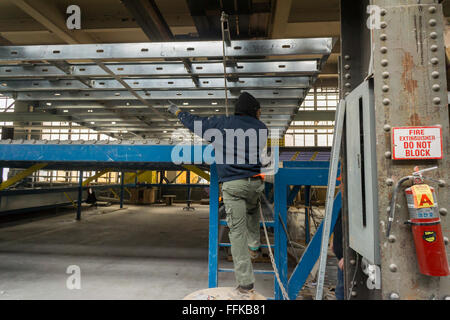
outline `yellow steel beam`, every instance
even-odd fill
[[[291,161],[297,160],[296,159],[300,153],[300,151],[297,151],[294,155],[290,160]]]
[[[64,194],[68,200],[72,203],[73,207],[77,208],[77,204],[75,204],[75,203],[71,198],[65,191]]]
[[[92,176],[88,178],[82,182],[82,186],[86,186],[87,185],[92,181],[98,178],[107,173],[113,171],[109,169],[105,169],[105,170],[100,171],[93,176]]]
[[[184,168],[189,170],[193,172],[203,178],[207,180],[208,181],[210,181],[210,175],[205,172],[196,166],[194,165],[183,165]]]
[[[0,187],[0,191],[5,189],[11,186],[35,172],[41,169],[47,165],[47,163],[38,163],[23,171],[19,173],[13,177],[1,183]]]

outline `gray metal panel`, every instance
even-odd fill
[[[365,81],[355,89],[346,97],[347,107],[346,148],[347,146],[347,177],[348,199],[349,233],[349,243],[350,247],[374,264],[380,264],[378,224],[378,215],[376,147],[375,135],[373,87],[370,85],[370,81]],[[364,149],[361,149],[361,138],[360,134],[362,125]],[[366,219],[362,219],[364,211]],[[359,123],[361,118],[364,123]]]

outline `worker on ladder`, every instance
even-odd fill
[[[168,111],[177,116],[184,126],[196,134],[194,126],[201,124],[201,131],[202,139],[207,130],[212,129],[219,130],[222,135],[221,140],[215,135],[211,141],[215,149],[217,170],[219,181],[222,185],[223,198],[227,215],[227,223],[230,230],[229,235],[237,284],[236,293],[244,299],[248,299],[252,295],[255,281],[252,264],[252,259],[256,259],[261,253],[260,245],[260,221],[258,212],[260,208],[260,197],[264,189],[264,183],[263,166],[260,159],[262,151],[266,145],[267,138],[261,140],[265,143],[260,143],[260,138],[263,134],[267,137],[267,126],[259,120],[261,114],[260,103],[249,93],[243,92],[236,102],[234,115],[228,116],[221,116],[201,117],[182,111],[174,104],[170,105]],[[240,148],[238,144],[234,143],[235,133],[241,131],[248,132],[256,132],[256,141],[252,141],[251,137],[246,141],[245,148]],[[218,163],[218,155],[223,150],[223,163]],[[236,159],[245,159],[245,163]],[[258,161],[249,161],[256,158]]]

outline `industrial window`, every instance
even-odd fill
[[[300,147],[307,146],[332,146],[334,121],[293,121],[285,136],[285,146],[296,146]],[[337,88],[312,88],[299,108],[300,111],[335,111],[337,107],[339,99],[339,94]]]
[[[0,94],[0,112],[14,112],[14,105],[15,101],[14,100]],[[0,122],[0,127],[7,126],[13,126],[13,122]],[[0,132],[0,140],[2,136],[1,135],[1,129]]]

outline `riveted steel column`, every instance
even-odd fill
[[[442,214],[450,207],[449,180],[449,122],[446,84],[445,53],[443,35],[444,25],[442,7],[437,0],[372,0],[373,4],[380,7],[380,29],[374,29],[373,44],[374,87],[377,149],[380,231],[382,299],[442,299],[450,294],[449,277],[444,278],[425,276],[419,273],[411,228],[403,223],[408,219],[407,207],[402,187],[397,202],[397,208],[390,239],[385,238],[389,203],[393,190],[392,181],[396,182],[402,177],[412,174],[414,166],[422,168],[438,166],[438,170],[428,173],[427,176],[447,181],[447,187],[442,187],[433,182],[429,183],[436,188],[437,200]],[[391,161],[391,128],[395,126],[425,126],[428,125],[441,125],[443,134],[443,160]],[[450,220],[448,216],[441,216],[444,236],[449,237],[450,227]]]

